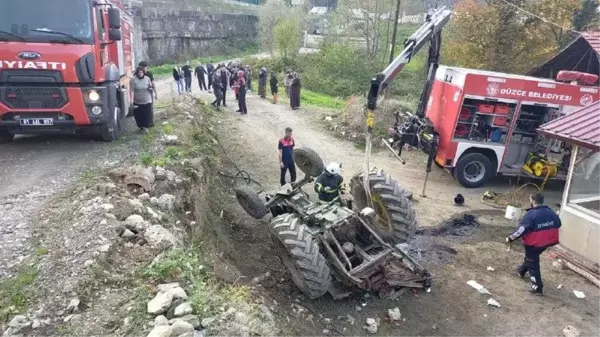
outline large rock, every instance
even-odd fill
[[[129,199],[129,203],[133,208],[135,213],[138,214],[143,214],[145,209],[145,208],[141,200],[137,199]]]
[[[160,326],[155,326],[151,332],[146,336],[148,337],[170,337],[172,334],[172,330],[171,326],[167,325],[165,325]]]
[[[179,317],[187,315],[192,313],[194,311],[189,303],[183,303],[181,304],[175,308],[174,313],[174,317]]]
[[[161,284],[157,286],[159,293],[170,292],[173,296],[173,300],[177,300],[181,299],[186,300],[188,297],[184,289],[180,287],[179,283],[175,282],[173,283]]]
[[[175,309],[185,302],[185,300],[181,299],[177,300],[174,300],[171,305],[166,314],[166,317],[170,320],[174,318],[175,318]]]
[[[166,170],[167,181],[168,180],[170,182],[175,182],[175,181],[177,178],[177,176],[175,172],[168,170]]]
[[[180,287],[180,285],[178,282],[174,282],[172,283],[160,284],[156,287],[159,291],[160,292],[167,292],[172,289]]]
[[[171,332],[171,336],[174,337],[178,337],[184,334],[189,333],[193,333],[194,329],[193,325],[191,325],[191,324],[181,320],[176,320],[171,326],[172,331]]]
[[[147,305],[147,313],[154,315],[158,315],[166,312],[170,307],[173,301],[173,296],[169,293],[158,293]]]
[[[162,181],[167,179],[167,176],[166,171],[164,168],[157,166],[155,169],[155,176],[157,181]]]
[[[142,216],[137,214],[133,214],[135,215],[130,215],[125,221],[125,227],[128,229],[137,233],[143,231],[147,226],[147,224]]]
[[[572,326],[568,325],[563,329],[563,333],[565,337],[579,337],[581,333],[580,333],[578,329]]]
[[[75,313],[79,312],[79,310],[80,300],[77,298],[73,298],[75,299],[72,299],[67,307],[66,312],[69,313]],[[102,248],[101,246],[101,250],[102,252]]]
[[[19,315],[15,315],[8,324],[9,329],[12,335],[13,334],[17,334],[31,325],[31,323],[27,318],[26,316]]]
[[[176,197],[174,195],[168,194],[164,194],[159,197],[158,202],[158,207],[164,210],[168,211],[173,209],[175,204]]]
[[[161,315],[160,315],[155,318],[154,325],[155,327],[160,326],[167,326],[170,324],[168,319],[165,316]]]
[[[218,319],[218,316],[215,316],[211,317],[203,318],[201,322],[201,326],[206,329],[214,325],[215,321],[216,323]]]
[[[169,323],[172,324],[177,320],[181,320],[186,322],[190,324],[195,328],[193,329],[198,329],[201,327],[201,323],[199,317],[196,315],[187,315],[180,317],[169,320]]]
[[[174,300],[181,299],[182,299],[186,300],[188,297],[184,289],[180,287],[176,287],[166,291],[172,294]]]
[[[144,233],[144,237],[150,246],[161,250],[168,249],[178,244],[175,236],[169,231],[160,225],[153,225],[147,229]]]

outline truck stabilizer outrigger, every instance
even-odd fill
[[[411,204],[396,181],[376,170],[369,173],[374,183],[370,193],[378,198],[376,209],[365,207],[364,195],[361,172],[353,177],[350,183],[358,211],[351,209],[340,197],[328,203],[312,202],[302,188],[323,172],[323,162],[317,154],[309,149],[296,149],[294,153],[296,164],[306,174],[302,180],[284,186],[275,194],[266,196],[266,202],[247,185],[236,188],[237,200],[247,213],[257,219],[264,218],[270,211],[273,216],[268,227],[277,252],[298,288],[310,298],[317,298],[328,292],[336,299],[345,297],[357,290],[375,290],[383,297],[396,297],[407,288],[417,288],[429,290],[431,286],[431,275],[409,256],[402,244],[410,239],[416,229],[416,222]],[[391,213],[402,209],[397,215]]]

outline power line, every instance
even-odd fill
[[[581,34],[582,33],[573,29],[567,28],[555,23],[548,20],[542,17],[524,9],[506,0],[501,0],[505,3],[513,7],[519,11],[523,12],[540,20],[544,22],[555,26],[559,28],[579,34]]]

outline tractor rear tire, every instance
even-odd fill
[[[331,272],[324,256],[320,253],[318,244],[297,215],[293,214],[284,214],[273,219],[270,225],[270,231],[277,253],[290,274],[293,282],[309,299],[314,299],[322,296],[328,292],[332,282]]]
[[[369,181],[370,191],[374,209],[377,215],[375,220],[374,229],[381,237],[385,241],[391,244],[405,243],[411,240],[414,235],[417,226],[416,215],[411,202],[408,197],[410,193],[402,188],[399,183],[381,170],[374,169],[369,172]],[[363,173],[359,173],[352,178],[351,183],[351,190],[356,206],[359,210],[370,206],[363,185]]]
[[[293,155],[296,166],[306,175],[310,177],[317,177],[321,175],[324,170],[324,164],[320,156],[314,151],[308,148],[301,148],[294,150]]]
[[[268,212],[265,204],[258,194],[253,189],[248,186],[240,186],[235,189],[236,198],[238,202],[247,213],[251,216],[256,219],[260,219],[264,217]]]

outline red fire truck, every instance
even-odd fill
[[[12,141],[16,134],[60,133],[72,133],[89,130],[100,134],[103,140],[112,141],[118,138],[122,130],[122,122],[128,109],[128,80],[131,76],[134,63],[132,44],[132,33],[133,19],[118,0],[30,0],[26,1],[0,0],[0,143]]]
[[[439,139],[435,161],[441,166],[451,170],[458,181],[465,187],[477,187],[484,184],[495,175],[530,175],[543,178],[564,178],[559,165],[566,149],[560,142],[548,139],[538,134],[536,130],[543,124],[600,99],[599,87],[595,86],[587,86],[525,76],[440,66],[437,71],[426,109],[426,115],[430,120]],[[586,76],[594,83],[598,77],[581,74],[582,78]],[[592,130],[598,125],[581,126]]]
[[[450,20],[451,12],[444,7],[433,11],[427,16],[426,21],[405,43],[405,49],[379,74],[372,80],[367,100],[367,150],[369,145],[375,113],[380,95],[418,50],[429,43],[428,72],[418,107],[414,114],[406,113],[406,119],[402,120],[400,111],[396,115],[396,123],[389,130],[389,142],[383,141],[391,151],[397,151],[397,157],[401,162],[406,163],[400,156],[406,144],[420,148],[429,155],[426,169],[429,174],[433,161],[452,172],[457,180],[465,187],[480,187],[495,175],[522,175],[547,179],[564,177],[568,162],[569,148],[559,141],[547,139],[537,133],[538,126],[577,109],[600,100],[598,75],[564,71],[559,73],[556,80],[470,69],[443,66],[439,65],[442,28]],[[592,171],[600,166],[599,158],[589,158]],[[593,131],[598,125],[584,125],[581,127]],[[426,175],[422,194],[424,196],[428,174]]]

